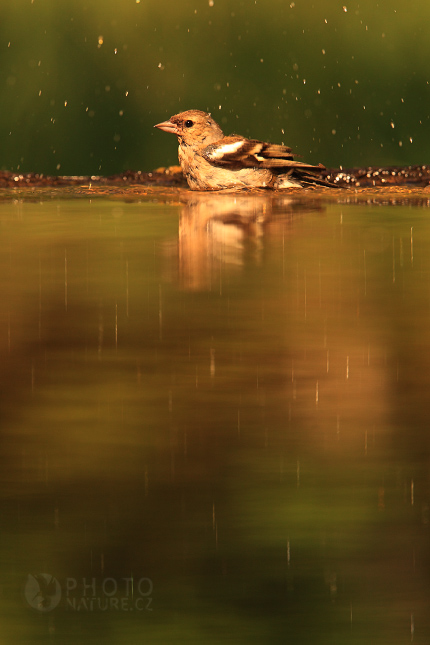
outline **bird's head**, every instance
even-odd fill
[[[153,126],[164,131],[175,134],[178,138],[179,142],[188,145],[198,147],[204,145],[206,146],[219,140],[224,136],[222,130],[209,114],[199,110],[189,110],[172,116],[169,120]]]

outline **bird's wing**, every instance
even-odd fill
[[[292,169],[299,168],[303,170],[308,170],[321,171],[323,167],[315,166],[294,160],[294,156],[289,147],[282,145],[268,143],[255,140],[247,139],[237,135],[225,137],[206,147],[201,151],[202,156],[208,161],[214,164],[218,165],[234,167],[247,167],[277,169],[283,169],[287,170]]]

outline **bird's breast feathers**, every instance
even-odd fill
[[[201,190],[218,190],[228,188],[238,188],[246,186],[263,187],[269,185],[273,174],[269,170],[262,168],[257,168],[255,163],[251,167],[239,162],[227,163],[218,163],[207,156],[206,151],[214,146],[209,146],[198,153],[187,146],[179,146],[179,160],[184,174],[191,188]]]

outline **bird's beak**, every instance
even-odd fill
[[[179,132],[177,127],[173,122],[169,121],[165,121],[158,124],[154,125],[154,127],[169,133],[178,134],[178,131]]]

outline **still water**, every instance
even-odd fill
[[[2,642],[107,643],[319,643],[429,644],[429,558],[430,225],[428,202],[392,203],[385,199],[343,204],[315,198],[218,195],[184,195],[140,199],[100,198],[16,200],[0,203],[1,614]]]

